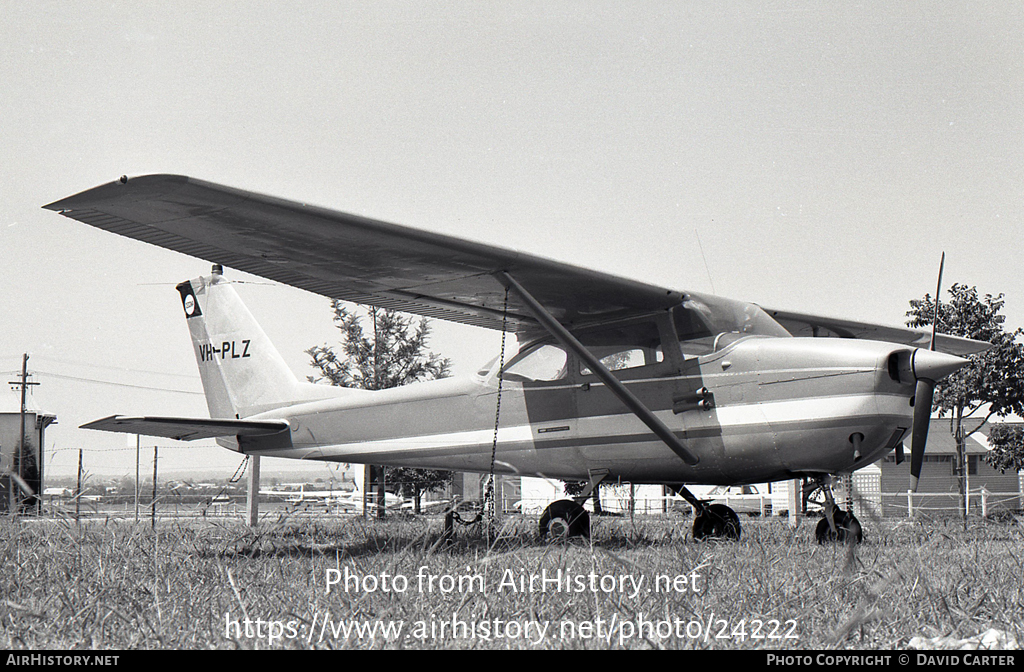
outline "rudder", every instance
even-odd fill
[[[211,418],[243,418],[302,400],[302,386],[221,271],[219,266],[215,266],[212,275],[181,283],[176,287],[180,294],[191,336]]]

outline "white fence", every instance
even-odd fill
[[[961,497],[960,493],[943,492],[939,493],[915,492],[908,490],[905,492],[881,493],[887,513],[890,507],[898,507],[905,510],[907,517],[913,517],[916,512],[961,512]],[[1017,492],[990,492],[983,487],[967,492],[963,502],[963,513],[970,516],[972,507],[984,517],[988,517],[994,505],[1001,504],[1012,500],[1015,504],[1009,508],[1014,511],[1020,508],[1021,494]],[[948,501],[949,505],[935,505],[934,499]]]

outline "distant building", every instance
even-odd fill
[[[495,509],[498,513],[505,513],[517,510],[523,497],[523,488],[521,484],[522,478],[506,475],[495,475],[494,495]],[[463,501],[483,501],[486,484],[488,478],[487,474],[463,472],[455,472],[448,493],[449,498],[456,497]]]
[[[956,442],[951,434],[949,418],[932,419],[917,492],[912,499],[913,506],[924,513],[941,514],[957,514],[960,504],[959,489],[955,472]],[[970,495],[970,514],[980,516],[982,505],[982,487],[988,492],[988,512],[1021,510],[1021,495],[1020,478],[1017,472],[1001,473],[982,459],[991,450],[986,437],[992,425],[988,424],[966,439],[967,473],[967,488]],[[910,480],[910,441],[907,437],[904,463],[895,464],[895,455],[891,454],[878,463],[881,470],[880,481],[882,516],[906,516],[908,504],[907,492]],[[980,425],[977,419],[964,420],[964,433]]]
[[[5,512],[10,511],[13,496],[19,499],[19,512],[30,513],[40,513],[42,500],[39,495],[43,490],[43,457],[44,434],[46,427],[56,422],[56,416],[29,411],[25,415],[25,446],[21,451],[22,416],[20,412],[0,413],[0,477],[0,511]],[[12,482],[11,473],[19,475],[33,494],[28,496]]]

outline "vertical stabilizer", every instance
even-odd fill
[[[229,418],[244,417],[299,401],[304,389],[231,285],[221,274],[219,266],[215,266],[212,275],[181,283],[177,286],[186,316],[209,409],[212,418]]]

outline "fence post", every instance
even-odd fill
[[[250,527],[257,526],[259,519],[259,500],[260,478],[260,455],[252,455],[250,459],[250,467],[247,492],[247,502],[246,506],[247,516],[247,522]]]
[[[788,482],[788,491],[787,495],[788,509],[788,522],[791,528],[797,528],[799,521],[801,498],[801,479],[793,479]]]
[[[913,491],[909,489],[907,490],[908,510],[908,518],[913,517]]]
[[[989,492],[984,486],[981,488],[982,514],[983,518],[988,518],[988,502]]]

